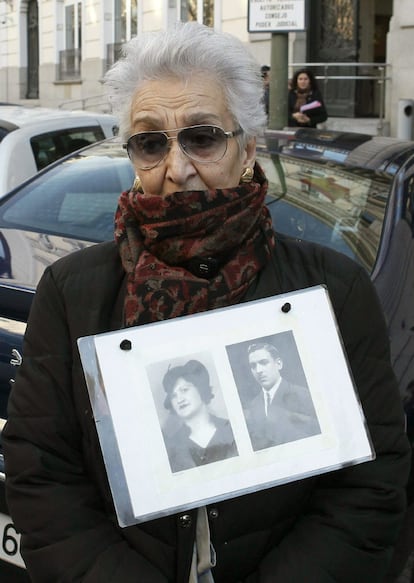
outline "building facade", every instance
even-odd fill
[[[165,28],[178,20],[195,20],[233,34],[248,44],[260,64],[270,64],[272,35],[268,33],[249,33],[247,29],[248,0],[105,0],[0,0],[0,101],[44,106],[109,110],[103,95],[102,80],[105,72],[118,58],[122,44],[136,34]],[[410,9],[413,0],[307,0],[308,22],[307,32],[289,33],[289,73],[302,63],[311,63],[319,77],[330,115],[338,117],[381,117],[387,125],[387,133],[397,134],[399,100],[414,98],[414,13]]]

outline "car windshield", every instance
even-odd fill
[[[370,272],[374,267],[380,242],[385,211],[392,183],[392,177],[370,170],[356,169],[334,161],[307,159],[286,153],[274,155],[262,150],[258,155],[258,161],[263,168],[269,181],[267,202],[272,215],[275,230],[286,235],[326,245],[351,257],[360,263]],[[114,214],[120,193],[130,188],[134,179],[133,167],[119,144],[110,140],[92,146],[56,165],[21,187],[0,205],[0,226],[51,234],[94,242],[112,239]]]
[[[119,157],[113,147],[109,157],[104,144],[94,150],[86,150],[81,154],[67,160],[38,176],[9,198],[4,200],[0,208],[0,222],[2,227],[22,229],[97,242],[113,238],[113,221],[118,199],[121,192],[131,187],[134,177],[133,167],[120,149]]]
[[[310,241],[330,247],[349,256],[363,265],[370,273],[374,267],[380,242],[385,211],[391,187],[391,177],[369,170],[356,169],[332,162],[308,160],[287,155],[273,156],[262,153],[257,157],[269,180],[269,190],[268,205],[271,211],[275,230],[289,236]]]

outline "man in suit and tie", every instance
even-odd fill
[[[248,348],[248,356],[250,369],[254,378],[260,386],[258,393],[251,401],[246,411],[246,421],[254,451],[308,437],[319,434],[321,431],[310,393],[308,388],[293,384],[281,376],[283,361],[276,347],[271,344],[265,342],[252,344]]]

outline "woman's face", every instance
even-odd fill
[[[227,108],[222,90],[216,81],[205,75],[195,75],[188,80],[171,78],[144,82],[133,98],[131,112],[131,135],[143,131],[161,130],[174,137],[176,133],[168,131],[190,126],[207,124],[219,126],[226,131],[234,131],[238,129]],[[173,192],[236,187],[239,183],[242,172],[248,166],[253,168],[256,150],[256,143],[254,138],[241,150],[235,137],[227,139],[227,150],[222,159],[216,162],[202,163],[193,160],[183,153],[176,139],[170,140],[170,148],[165,158],[155,168],[144,170],[135,168],[137,174],[140,178],[144,194],[158,194],[164,196]]]
[[[309,88],[310,88],[310,81],[309,77],[306,73],[302,73],[298,76],[297,81],[297,87],[301,90],[305,90]]]
[[[194,384],[181,377],[176,381],[170,397],[172,407],[176,414],[180,417],[184,419],[190,418],[200,411],[205,405],[197,388]]]

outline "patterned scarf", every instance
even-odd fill
[[[129,326],[148,323],[194,313],[238,303],[270,256],[270,247],[274,246],[273,230],[269,212],[264,203],[268,183],[260,166],[256,163],[253,182],[230,189],[178,192],[165,196],[146,194],[134,190],[123,192],[120,197],[115,219],[115,239],[118,244],[122,263],[127,275],[127,288],[124,309],[125,324]]]

